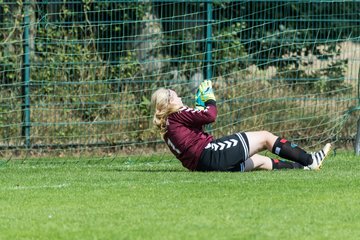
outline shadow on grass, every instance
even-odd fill
[[[168,172],[189,172],[189,171],[181,169],[121,169],[117,168],[115,169],[108,169],[108,171],[126,172],[132,172],[149,173]]]

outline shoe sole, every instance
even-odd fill
[[[331,148],[332,147],[330,143],[327,143],[323,149],[324,155],[324,157],[320,163],[317,169],[314,170],[320,170],[324,161],[330,152]]]

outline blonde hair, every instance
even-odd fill
[[[165,134],[166,132],[166,121],[169,114],[173,113],[178,111],[180,107],[177,105],[170,104],[170,89],[160,88],[153,93],[151,99],[151,103],[152,105],[155,109],[153,120],[154,125],[158,127],[160,130],[161,134]]]

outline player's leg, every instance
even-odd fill
[[[267,131],[257,131],[255,132],[245,132],[246,135],[249,143],[249,153],[250,157],[257,153],[258,153],[264,150],[268,150],[271,151],[274,144],[278,137],[271,133]]]
[[[252,157],[247,159],[244,163],[245,167],[244,170],[245,172],[254,170],[258,169],[267,170],[273,170],[278,169],[276,170],[283,169],[304,169],[304,166],[298,163],[294,162],[290,162],[276,159],[272,159],[268,157],[257,154],[254,154]]]
[[[267,131],[259,131],[255,132],[247,132],[245,133],[249,142],[249,155],[252,156],[257,153],[263,150],[268,150],[277,155],[281,157],[301,164],[304,166],[309,166],[310,169],[319,169],[323,161],[327,155],[330,151],[331,144],[328,144],[321,150],[312,155],[308,153],[296,145],[286,140],[287,139],[280,138],[271,133]]]
[[[272,163],[270,158],[263,156],[262,156],[258,154],[254,154],[244,162],[245,166],[244,171],[246,172],[258,169],[267,170],[272,170]]]

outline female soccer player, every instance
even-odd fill
[[[203,131],[203,126],[215,121],[217,115],[216,100],[212,88],[211,81],[207,80],[201,83],[196,95],[196,105],[195,109],[185,106],[182,102],[181,98],[173,90],[161,88],[153,93],[151,101],[155,109],[153,122],[160,130],[164,140],[173,154],[181,161],[183,166],[192,171],[237,171],[244,172],[259,169],[269,170],[278,169],[298,169],[319,170],[325,158],[330,151],[331,144],[327,143],[322,150],[312,154],[308,153],[296,145],[267,131],[247,132],[240,132],[227,136],[216,139],[211,135]],[[266,149],[280,157],[291,161],[285,161],[271,158],[257,154],[257,153]]]

